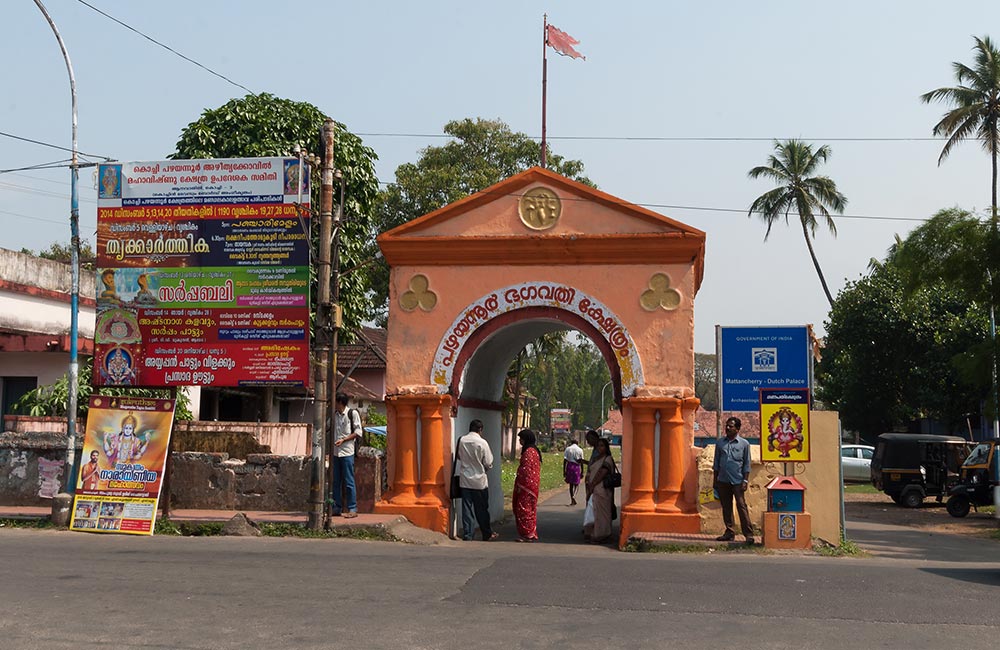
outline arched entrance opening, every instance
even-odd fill
[[[500,436],[504,376],[514,354],[544,332],[572,328],[593,341],[607,362],[623,417],[623,473],[620,544],[635,532],[698,532],[700,528],[693,443],[694,399],[693,306],[703,273],[705,233],[542,169],[534,168],[379,236],[379,243],[391,270],[386,382],[390,489],[375,511],[402,514],[418,525],[442,532],[450,530],[450,479],[455,438],[478,416],[494,436]],[[502,505],[500,493],[492,497],[494,515]]]
[[[620,402],[621,373],[616,355],[607,342],[588,322],[570,312],[549,307],[527,307],[496,317],[481,328],[467,342],[458,358],[449,392],[455,403],[452,451],[459,436],[468,431],[470,422],[474,419],[483,420],[485,427],[484,436],[491,446],[496,461],[489,476],[491,516],[498,521],[503,514],[506,494],[499,487],[502,483],[500,459],[506,425],[503,418],[505,381],[510,367],[519,351],[548,333],[563,331],[575,332],[589,339],[601,354],[610,374],[615,396],[614,402]],[[548,429],[548,422],[531,423],[536,432],[544,435]],[[588,425],[593,428],[600,426],[601,422],[592,422]],[[578,404],[567,404],[574,408],[583,407]]]

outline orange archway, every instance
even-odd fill
[[[453,443],[474,416],[498,430],[503,388],[498,372],[522,346],[548,330],[573,329],[590,338],[605,356],[624,415],[621,544],[635,532],[696,532],[700,529],[693,445],[694,390],[693,319],[694,299],[703,276],[705,236],[701,231],[540,168],[534,168],[384,234],[378,240],[391,269],[386,386],[389,427],[389,492],[376,511],[403,514],[416,524],[446,533],[449,528],[449,480]]]

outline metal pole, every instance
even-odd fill
[[[71,211],[70,216],[71,238],[71,297],[70,356],[68,376],[67,425],[66,480],[66,492],[71,494],[75,492],[76,475],[75,470],[76,420],[78,405],[78,378],[79,374],[78,353],[78,324],[80,279],[79,262],[79,209],[78,184],[77,99],[73,67],[65,45],[55,24],[40,0],[34,0],[51,28],[62,52],[68,72],[71,95],[72,118],[71,173]]]
[[[547,164],[546,139],[546,103],[547,81],[547,54],[546,50],[547,44],[547,14],[543,14],[543,64],[542,87],[542,113],[541,144],[540,159],[541,167],[545,168]]]
[[[601,415],[602,419],[601,423],[602,427],[604,423],[608,418],[605,409],[605,402],[604,397],[605,391],[612,383],[612,381],[608,381],[602,388],[601,397]]]
[[[324,484],[323,464],[325,460],[327,443],[326,428],[328,406],[327,389],[327,371],[330,348],[328,338],[330,318],[330,248],[332,220],[333,178],[334,122],[328,118],[324,123],[322,133],[324,152],[321,170],[320,231],[317,270],[318,285],[315,323],[314,372],[314,407],[312,453],[313,463],[310,486],[310,511],[308,517],[308,528],[315,530],[321,529],[323,524]]]

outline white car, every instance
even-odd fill
[[[843,478],[845,482],[850,481],[855,481],[866,482],[870,481],[870,466],[874,451],[873,447],[865,445],[842,445],[841,450]]]

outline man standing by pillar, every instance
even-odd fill
[[[356,409],[346,409],[350,399],[343,393],[338,393],[335,398],[336,406],[333,418],[334,422],[333,475],[332,491],[334,503],[333,516],[340,516],[343,511],[343,517],[352,518],[357,516],[357,505],[354,466],[355,448],[362,436],[360,416]],[[346,504],[342,502],[346,499]]]
[[[489,510],[489,496],[487,471],[491,469],[493,462],[493,456],[488,443],[482,438],[483,424],[481,420],[475,419],[470,422],[469,433],[461,437],[458,444],[458,459],[460,464],[459,481],[461,490],[462,508],[463,540],[472,541],[477,521],[484,541],[490,541],[498,538],[498,533],[492,531]]]
[[[735,539],[735,532],[733,512],[733,502],[735,498],[742,531],[748,545],[754,545],[753,530],[745,497],[748,486],[751,467],[749,442],[738,435],[741,427],[741,420],[735,417],[731,417],[726,420],[725,437],[718,441],[716,445],[713,468],[713,481],[721,501],[723,517],[726,529],[723,535],[718,537],[716,541],[731,541]]]

